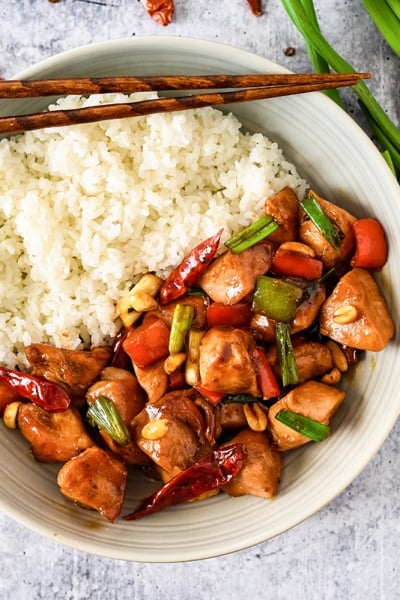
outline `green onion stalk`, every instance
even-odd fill
[[[337,72],[352,73],[356,71],[330,44],[321,32],[317,20],[312,0],[282,0],[282,4],[291,19],[304,38],[314,69],[318,72],[323,72],[330,68]],[[400,131],[393,122],[375,98],[364,81],[360,79],[352,88],[358,98],[360,106],[366,117],[371,129],[382,149],[382,154],[400,181]],[[396,13],[391,6],[391,2],[382,0],[378,3],[374,0],[363,0],[365,6],[376,20],[383,5],[385,5],[385,15],[391,10],[391,17],[396,17]],[[397,27],[393,28],[393,20],[388,24],[382,15],[379,19],[380,28],[384,27],[385,36],[390,36],[392,43],[399,38],[400,22],[397,18]],[[395,52],[399,50],[400,43],[396,41]]]

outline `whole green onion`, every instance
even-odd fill
[[[251,247],[278,229],[279,226],[271,215],[264,215],[240,231],[225,242],[225,245],[232,253],[237,254]]]
[[[120,445],[123,446],[127,445],[131,440],[130,432],[118,412],[113,402],[108,398],[103,396],[99,396],[94,403],[90,405],[87,413],[87,417],[92,425],[96,425],[105,432],[115,441]]]
[[[282,0],[282,4],[295,25],[302,35],[308,46],[313,48],[326,62],[331,68],[337,72],[350,73],[356,71],[343,57],[338,54],[325,38],[316,24],[316,20],[310,17],[304,5],[306,0],[286,0]],[[379,129],[381,133],[380,140],[387,140],[391,143],[383,146],[383,150],[387,150],[391,157],[394,164],[396,165],[396,161],[392,154],[394,149],[396,153],[400,153],[400,131],[392,121],[370,91],[367,85],[363,80],[359,80],[352,88],[352,89],[358,97],[361,107],[367,118],[375,123],[375,127]],[[379,2],[379,11],[384,0]],[[400,168],[397,168],[397,176],[399,176]],[[371,0],[371,2],[378,4],[377,0]],[[312,0],[307,0],[310,4]]]
[[[397,55],[400,56],[400,18],[396,11],[400,14],[400,7],[398,1],[380,0],[361,0],[362,3],[382,35],[386,41]]]
[[[328,426],[305,416],[298,414],[286,409],[282,409],[275,415],[275,419],[299,433],[309,438],[314,441],[319,442],[323,441],[329,433],[330,429]]]

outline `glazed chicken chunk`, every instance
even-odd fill
[[[209,390],[228,394],[249,393],[256,396],[258,389],[255,368],[250,354],[254,347],[254,339],[246,330],[228,327],[213,327],[203,336],[200,347],[200,354],[199,367],[202,386]]]
[[[125,497],[127,480],[127,470],[123,461],[97,446],[93,446],[70,460],[62,466],[58,474],[57,481],[61,492],[65,497],[83,507],[97,511],[111,522],[115,521],[119,514]]]

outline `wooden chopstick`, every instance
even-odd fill
[[[96,122],[106,120],[142,116],[157,113],[178,111],[234,103],[267,99],[353,85],[360,79],[368,78],[370,74],[362,73],[340,75],[311,77],[306,83],[297,83],[281,84],[268,87],[256,87],[224,92],[214,92],[176,97],[165,97],[128,103],[106,104],[68,110],[58,110],[4,117],[0,117],[0,133],[14,133],[49,127],[55,127]]]
[[[371,77],[366,73],[346,73],[342,74],[330,73],[322,74],[312,73],[310,74],[260,74],[226,75],[222,74],[212,75],[187,76],[181,75],[155,76],[142,76],[79,78],[35,80],[0,80],[0,98],[21,98],[54,95],[75,95],[98,94],[113,92],[120,92],[127,93],[144,91],[188,90],[263,87],[282,85],[286,86],[322,82],[327,82],[341,80],[348,81],[350,86],[357,79]]]

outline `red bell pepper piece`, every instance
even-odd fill
[[[201,458],[191,466],[176,475],[158,490],[143,501],[135,511],[125,516],[124,520],[136,520],[159,511],[168,507],[192,500],[206,492],[216,489],[226,484],[234,478],[243,467],[247,452],[244,446],[239,443],[234,443],[216,450]]]
[[[196,391],[207,400],[211,404],[215,405],[222,401],[223,397],[224,399],[225,394],[217,391],[213,391],[206,388],[200,383],[193,386]]]
[[[20,396],[29,400],[44,409],[51,412],[61,412],[66,410],[70,404],[70,398],[66,392],[62,387],[55,383],[47,381],[45,378],[2,367],[0,367],[0,382],[6,385]]]
[[[183,259],[182,263],[171,272],[161,287],[159,294],[159,299],[161,304],[165,304],[169,303],[185,294],[188,290],[204,272],[214,257],[218,248],[223,229],[220,229],[217,233],[199,244]]]
[[[169,354],[169,343],[170,331],[167,325],[160,318],[153,316],[147,318],[140,326],[129,329],[125,339],[122,343],[122,347],[131,359],[133,363],[140,368],[144,368],[163,358],[166,358]]]
[[[208,306],[206,315],[207,319],[208,328],[219,326],[228,326],[239,327],[247,325],[250,321],[251,317],[251,304],[243,301],[233,305],[227,305],[222,303],[214,302]]]
[[[271,267],[271,270],[276,274],[302,278],[310,281],[318,279],[322,276],[323,269],[323,265],[322,261],[316,258],[290,250],[278,249],[276,253],[275,253]]]
[[[355,253],[351,260],[351,266],[357,268],[374,269],[379,270],[385,265],[388,255],[388,245],[385,233],[381,224],[376,220],[372,218],[365,218],[354,221],[352,225],[352,229],[355,237],[356,245]]]
[[[280,387],[271,366],[265,353],[261,348],[257,347],[252,351],[252,357],[257,369],[257,378],[260,391],[264,400],[268,400],[279,396],[281,392]]]

